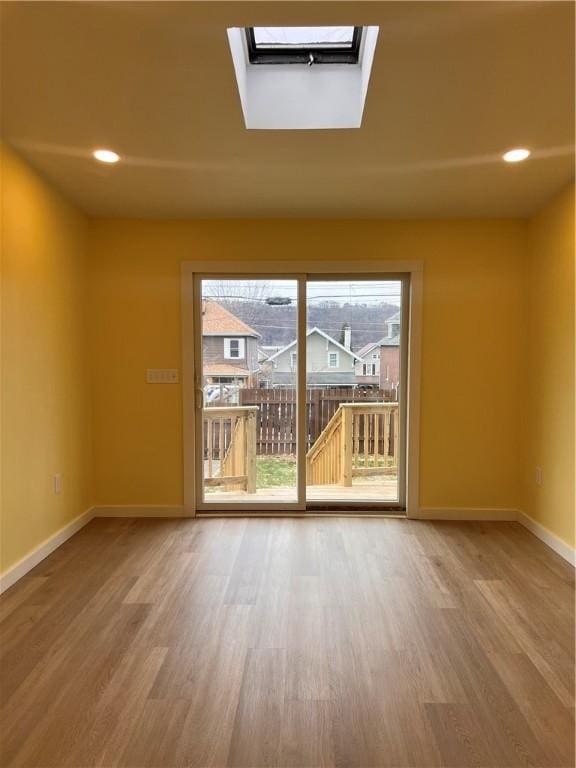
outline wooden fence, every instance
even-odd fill
[[[289,388],[275,389],[239,389],[240,406],[258,406],[258,412],[256,430],[256,441],[257,455],[294,455],[296,451],[296,390]],[[373,403],[392,402],[396,398],[393,390],[341,388],[308,388],[306,399],[306,418],[307,430],[305,452],[311,448],[330,421],[342,403]],[[384,434],[379,437],[381,453],[384,453]]]

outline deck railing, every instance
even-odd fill
[[[251,388],[239,390],[239,405],[257,405],[259,409],[257,428],[257,455],[276,456],[295,455],[297,451],[297,418],[296,414],[297,396],[295,388],[284,387],[280,388],[260,389]],[[341,387],[319,388],[307,387],[305,404],[306,424],[305,434],[302,440],[306,442],[305,451],[309,450],[320,436],[341,403],[372,403],[397,402],[396,391],[383,389]]]
[[[246,406],[242,407],[221,407],[207,408],[203,410],[204,428],[204,483],[205,487],[224,486],[222,490],[229,491],[243,490],[249,493],[256,493],[256,423],[258,410],[258,406]]]
[[[396,474],[398,470],[399,407],[397,403],[363,403],[341,403],[306,456],[306,485],[334,485],[351,486],[353,477],[362,476]],[[222,490],[256,493],[256,451],[258,406],[240,406],[236,407],[217,407],[204,409],[204,483],[206,487],[223,486]]]
[[[353,476],[368,475],[397,474],[398,466],[398,419],[399,407],[397,403],[342,403],[323,431],[307,454],[306,479],[307,485],[335,485],[351,486]]]

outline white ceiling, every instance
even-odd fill
[[[238,2],[24,2],[2,3],[2,136],[82,209],[95,216],[175,217],[366,217],[529,216],[574,176],[574,3],[561,2]],[[354,131],[251,131],[245,130],[226,33],[227,26],[379,25],[380,31],[362,127]],[[109,147],[123,155],[123,162],[111,168],[97,164],[89,155],[94,147]],[[502,151],[515,146],[530,146],[534,156],[524,164],[508,165],[499,160]]]

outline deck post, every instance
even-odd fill
[[[246,442],[246,489],[247,493],[256,493],[256,414],[252,412],[247,415],[245,436]]]
[[[353,415],[352,410],[342,403],[340,406],[341,414],[341,444],[340,448],[341,454],[341,463],[340,461],[341,473],[340,484],[344,486],[352,486],[352,469]]]

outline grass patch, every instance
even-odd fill
[[[368,460],[366,463],[364,454],[360,453],[357,458],[355,465],[356,467],[379,468],[387,468],[394,465],[394,459],[390,457],[378,456],[376,460],[373,455],[368,455]]]
[[[297,471],[296,470],[296,461],[294,457],[269,457],[261,456],[256,459],[257,488],[284,487],[294,487],[296,484]]]

